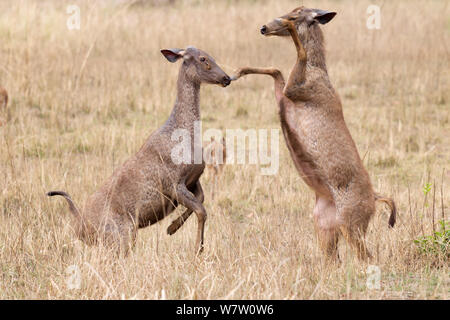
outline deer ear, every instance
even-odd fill
[[[175,62],[182,57],[183,57],[184,53],[184,50],[182,49],[164,49],[160,51],[168,61],[173,63]]]
[[[317,21],[321,24],[325,24],[332,20],[337,13],[335,12],[325,11],[327,10],[314,9],[313,12],[313,19]]]

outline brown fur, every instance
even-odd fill
[[[375,211],[375,200],[387,202],[391,208],[390,226],[394,226],[396,211],[394,202],[390,199],[376,195],[372,187],[369,176],[363,165],[355,144],[345,123],[340,99],[329,80],[325,61],[324,42],[319,23],[326,23],[334,17],[335,13],[301,7],[261,28],[261,32],[266,35],[291,36],[296,47],[297,60],[286,84],[280,71],[275,69],[245,68],[239,70],[233,80],[247,74],[269,74],[275,79],[275,94],[278,105],[282,130],[293,161],[302,178],[316,194],[316,204],[314,210],[314,220],[320,246],[327,256],[338,259],[337,247],[339,236],[343,235],[356,251],[359,258],[365,259],[371,256],[365,244],[364,237],[371,217]]]
[[[0,87],[0,108],[6,108],[8,101],[8,94],[5,88]]]
[[[7,109],[6,108],[8,103],[8,94],[5,88],[0,87],[0,112],[2,112]],[[3,122],[1,118],[0,120],[0,127],[3,123],[1,122]]]
[[[58,191],[48,192],[49,196],[60,195],[65,197],[75,218],[75,230],[78,237],[89,244],[95,244],[100,240],[125,251],[134,244],[138,229],[154,224],[168,215],[180,204],[187,208],[184,214],[172,223],[168,230],[171,235],[179,228],[181,220],[188,217],[192,212],[196,213],[198,220],[197,238],[196,245],[198,253],[203,250],[204,227],[207,214],[203,205],[204,195],[199,179],[204,169],[204,164],[175,164],[171,157],[171,151],[178,142],[171,139],[172,133],[178,129],[187,129],[193,142],[194,128],[194,121],[200,121],[199,96],[201,82],[228,86],[230,79],[208,54],[191,46],[185,50],[176,49],[161,51],[169,61],[174,62],[182,58],[183,62],[180,69],[177,85],[177,98],[172,112],[165,124],[152,134],[138,152],[115,171],[102,187],[88,199],[83,211],[79,211],[65,192]]]

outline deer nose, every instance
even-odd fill
[[[228,86],[231,82],[231,78],[227,75],[223,77],[222,82],[224,86]]]
[[[260,30],[261,34],[265,35],[264,34],[266,33],[267,29],[266,25],[265,24],[264,26],[262,26]]]

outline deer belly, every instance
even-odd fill
[[[319,194],[328,195],[329,193],[328,189],[320,177],[316,168],[313,163],[313,162],[305,151],[305,147],[301,140],[300,134],[297,129],[295,123],[292,123],[292,118],[299,116],[291,109],[289,104],[285,104],[280,111],[280,115],[283,134],[289,151],[294,164],[300,175],[307,185]]]
[[[141,206],[139,213],[139,228],[143,228],[153,224],[163,219],[172,212],[173,212],[178,205],[177,200],[171,201],[165,199],[161,199],[161,201],[156,207],[154,203],[149,203]]]
[[[313,189],[316,193],[320,194],[325,195],[329,194],[327,187],[325,185],[317,174],[315,169],[307,162],[300,161],[296,161],[294,158],[295,165],[299,173],[299,174],[308,186]]]
[[[295,166],[301,177],[309,187],[313,189],[316,193],[324,195],[328,195],[329,193],[328,189],[320,177],[315,167],[304,152],[303,149],[298,141],[292,141],[292,137],[286,137],[286,142]]]

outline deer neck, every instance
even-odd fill
[[[177,83],[177,95],[175,105],[172,112],[171,117],[175,122],[177,127],[180,128],[193,129],[195,121],[200,121],[199,95],[200,91],[200,82],[191,80],[187,74],[187,67],[183,64],[180,71]]]
[[[307,58],[307,66],[311,67],[315,67],[319,68],[323,70],[327,73],[326,60],[325,55],[324,40],[322,32],[318,24],[316,23],[309,27],[309,31],[306,36],[302,37],[301,40],[304,46],[306,52]]]

